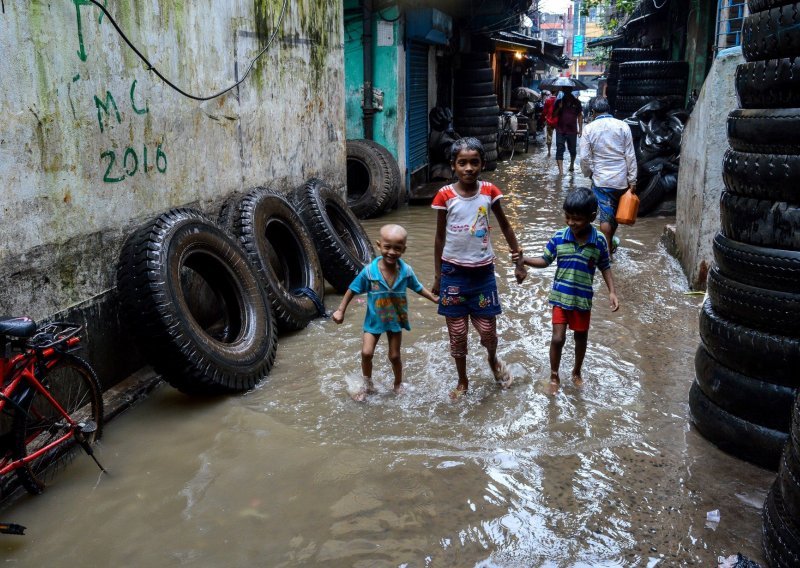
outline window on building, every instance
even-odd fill
[[[716,35],[716,46],[718,50],[741,45],[741,33],[743,20],[747,12],[746,4],[745,0],[718,0]]]

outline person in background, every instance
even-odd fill
[[[615,252],[619,241],[614,235],[618,225],[616,221],[616,212],[620,197],[628,190],[636,193],[637,165],[630,127],[624,122],[612,117],[608,100],[602,97],[596,97],[592,102],[590,113],[592,120],[585,128],[580,145],[580,163],[583,174],[592,179],[592,188],[598,200],[599,211],[598,218],[600,228],[609,244],[611,255]]]
[[[543,91],[542,94],[545,98],[542,111],[542,116],[546,124],[546,134],[547,156],[551,156],[551,150],[553,133],[558,121],[557,117],[552,116],[557,97],[549,91]]]
[[[577,154],[577,138],[581,136],[583,121],[583,114],[582,105],[569,88],[562,88],[563,96],[555,102],[553,114],[557,117],[556,132],[556,159],[559,175],[563,174],[563,158],[565,151],[565,145],[570,155],[570,162],[569,171],[574,171],[574,164]]]

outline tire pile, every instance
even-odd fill
[[[792,406],[800,380],[800,184],[800,76],[794,55],[800,55],[800,5],[776,0],[749,0],[750,14],[743,22],[743,51],[746,61],[736,71],[736,90],[741,108],[733,110],[727,119],[729,147],[723,161],[724,190],[720,203],[721,231],[713,241],[715,264],[708,275],[708,296],[700,316],[701,343],[695,360],[696,380],[690,389],[690,413],[700,433],[725,451],[772,470],[777,468],[791,428]],[[772,494],[772,521],[781,513],[780,495]],[[792,562],[776,561],[773,566],[800,566],[797,555]],[[800,550],[796,536],[792,550]]]
[[[671,109],[661,101],[655,100],[638,110],[630,117],[623,120],[631,127],[638,166],[637,185],[637,194],[640,200],[639,215],[644,216],[653,214],[674,215],[676,211],[677,180],[680,161],[680,148],[684,127],[689,115],[683,109]]]
[[[800,566],[800,492],[800,397],[795,401],[790,439],[782,454],[778,476],[768,494],[762,511],[763,523],[762,549],[769,566],[773,568],[787,568]]]
[[[498,156],[497,143],[498,118],[500,110],[494,88],[494,75],[488,53],[472,53],[462,55],[461,66],[455,91],[454,112],[454,124],[456,133],[462,137],[475,137],[482,142],[487,154],[486,170],[496,170]]]
[[[400,201],[402,186],[402,180],[399,167],[393,155],[383,146],[371,140],[357,139],[346,141],[347,163],[347,201],[354,214],[360,219],[377,217],[397,207]]]
[[[174,208],[139,226],[124,243],[117,267],[117,290],[121,305],[120,316],[140,345],[143,356],[165,380],[180,391],[194,395],[216,395],[250,390],[268,375],[276,358],[277,332],[303,329],[313,318],[323,315],[324,278],[341,294],[356,275],[375,255],[367,234],[344,200],[323,181],[313,178],[289,196],[259,186],[244,195],[233,196],[224,203],[216,221],[198,211],[186,208]]]
[[[668,56],[666,50],[658,49],[628,48],[615,48],[610,53],[610,61],[607,80],[606,95],[612,110],[616,109],[616,105],[619,85],[620,73],[620,64],[628,62],[645,61],[659,61],[666,60]],[[634,82],[626,80],[623,89],[628,91]],[[631,115],[630,113],[618,113],[614,116],[621,119]]]
[[[614,110],[616,118],[623,118],[629,116],[634,112],[655,99],[660,100],[668,109],[683,108],[687,87],[689,68],[688,63],[684,61],[670,61],[658,60],[646,61],[640,60],[620,63]]]

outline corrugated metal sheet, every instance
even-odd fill
[[[407,100],[408,104],[408,165],[409,172],[414,172],[428,164],[427,140],[428,136],[428,45],[410,41],[407,52],[408,86]]]

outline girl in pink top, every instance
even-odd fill
[[[502,193],[494,184],[477,179],[486,162],[484,147],[475,137],[458,139],[451,148],[451,165],[459,181],[439,190],[431,206],[437,210],[437,227],[435,241],[435,276],[432,293],[440,296],[438,312],[446,318],[452,355],[456,364],[458,383],[450,395],[454,400],[468,391],[466,366],[468,319],[479,332],[482,344],[487,350],[489,365],[498,384],[504,388],[510,386],[512,378],[504,362],[497,357],[496,317],[501,311],[494,272],[495,257],[490,240],[490,221],[489,210],[493,212],[500,228],[512,252],[519,251],[519,246],[515,234],[501,207],[500,200]],[[514,271],[517,281],[522,282],[528,273],[523,264],[518,262]]]

